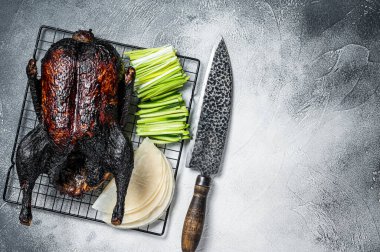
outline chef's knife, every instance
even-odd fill
[[[211,61],[206,72],[207,76],[207,80],[204,89],[203,101],[196,135],[193,150],[189,164],[190,168],[200,171],[195,183],[194,194],[185,218],[182,235],[182,251],[187,252],[194,252],[201,238],[205,216],[206,204],[207,195],[211,184],[211,177],[218,172],[223,154],[231,110],[232,98],[232,72],[229,55],[224,40],[222,39],[215,48],[211,56]]]

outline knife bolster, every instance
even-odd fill
[[[195,185],[198,186],[210,187],[211,182],[211,178],[208,176],[202,175],[198,175],[196,181]]]
[[[211,182],[211,178],[207,176],[199,175],[198,174],[196,181],[194,189],[194,197],[206,198],[208,194],[210,187]],[[195,200],[195,202],[194,206],[200,206],[201,209],[206,206],[205,204],[206,199],[205,198],[203,203],[203,200],[201,199],[197,200]]]

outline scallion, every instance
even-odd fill
[[[136,131],[137,135],[150,137],[153,142],[161,144],[176,142],[191,138],[188,130],[189,126],[186,122],[189,114],[179,90],[188,82],[189,78],[184,72],[174,49],[172,46],[164,46],[164,47],[144,49],[125,52],[124,54],[130,58],[130,64],[136,69],[135,90],[140,101],[138,105],[139,110],[135,114],[140,118],[137,120]]]

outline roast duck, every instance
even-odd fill
[[[18,147],[16,155],[16,161],[17,171],[23,196],[21,212],[19,217],[21,224],[30,225],[32,220],[31,205],[32,190],[39,175],[43,173],[48,174],[50,182],[62,193],[75,197],[80,197],[86,192],[94,189],[107,179],[111,174],[114,176],[117,188],[117,201],[113,211],[111,222],[115,225],[121,224],[124,213],[124,203],[133,167],[133,148],[130,140],[122,135],[122,130],[126,123],[134,81],[135,72],[132,67],[125,68],[123,62],[118,53],[112,45],[104,41],[96,39],[91,31],[79,30],[73,34],[72,38],[65,38],[51,45],[41,62],[41,78],[37,79],[37,69],[36,62],[33,58],[28,63],[26,71],[32,99],[39,124],[23,138]]]

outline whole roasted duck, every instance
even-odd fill
[[[50,182],[62,193],[75,197],[80,197],[83,193],[98,187],[111,173],[115,178],[117,189],[117,202],[114,208],[111,222],[115,225],[121,224],[124,213],[124,202],[133,167],[133,148],[130,140],[124,137],[121,129],[125,126],[128,112],[135,74],[133,67],[125,69],[122,60],[113,46],[101,40],[95,39],[91,31],[78,30],[71,38],[65,38],[53,44],[42,59],[41,70],[41,79],[37,79],[37,68],[35,59],[30,59],[26,70],[32,98],[38,121],[38,126],[26,135],[19,144],[16,156],[17,171],[23,194],[22,207],[19,218],[21,223],[25,225],[30,225],[32,220],[31,205],[32,191],[36,180],[41,173],[45,173],[49,175]]]

